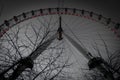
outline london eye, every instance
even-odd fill
[[[44,8],[42,9],[33,10],[26,12],[24,12],[18,15],[14,16],[10,19],[9,20],[5,20],[3,24],[0,25],[0,76],[1,80],[80,80],[80,79],[84,80],[85,76],[85,74],[89,72],[90,71],[97,71],[99,75],[103,76],[102,77],[101,80],[104,78],[110,80],[119,80],[120,71],[119,67],[120,67],[119,61],[120,35],[120,24],[117,22],[112,21],[111,18],[107,18],[100,14],[91,11],[87,11],[83,9],[69,8]]]

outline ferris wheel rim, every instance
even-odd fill
[[[0,25],[1,30],[0,33],[0,37],[2,37],[9,29],[18,24],[27,20],[35,18],[40,16],[55,15],[69,15],[76,16],[87,19],[92,20],[92,21],[100,23],[109,27],[108,28],[109,29],[119,38],[120,38],[120,34],[118,34],[118,30],[120,26],[120,24],[111,20],[111,18],[107,18],[103,16],[100,14],[95,13],[91,11],[87,11],[82,9],[70,8],[46,8],[42,9],[32,10],[24,13],[24,12],[21,14],[16,16],[12,16],[14,17],[8,20],[5,20],[3,24]],[[101,22],[101,19],[104,19],[104,22]],[[114,26],[110,27],[108,26],[111,24]]]
[[[97,20],[94,20],[92,17],[92,16],[89,15],[89,16],[84,15],[84,12],[82,13],[82,11],[84,11],[84,10],[80,10],[81,14],[72,14],[67,12],[60,12],[59,11],[55,13],[51,13],[51,14],[41,14],[41,15],[35,15],[35,11],[33,10],[29,12],[28,13],[30,13],[32,16],[29,17],[27,18],[23,18],[23,20],[21,20],[21,21],[17,20],[18,17],[20,16],[15,16],[11,19],[10,20],[14,20],[14,22],[16,22],[15,24],[12,25],[12,26],[8,26],[8,27],[12,28],[14,26],[22,22],[28,20],[28,19],[32,19],[40,16],[46,16],[46,15],[54,15],[54,14],[63,15],[64,13],[65,15],[73,15],[73,16],[78,16],[86,19],[90,19],[90,20],[95,21],[97,22]],[[106,20],[109,20],[104,23],[102,23],[102,24],[106,25],[106,24],[109,25],[110,23],[114,23],[114,22],[111,22],[111,19],[110,18],[105,18]],[[66,10],[66,8],[47,8],[47,9],[44,9],[49,11],[49,9],[55,9],[56,11],[57,9],[63,9],[63,10]],[[3,23],[3,25],[6,25],[7,26],[7,24],[6,23]],[[9,30],[9,29],[6,29],[6,32],[7,32],[7,30]],[[23,17],[23,14],[20,15]],[[27,12],[25,13],[24,14],[27,14]],[[43,8],[42,10],[44,10]],[[103,19],[104,17],[102,17]],[[74,10],[74,9],[71,9]],[[90,13],[93,14],[93,13]],[[81,15],[81,14],[83,14]],[[99,20],[99,18],[98,19]],[[9,20],[8,21],[9,22]],[[49,12],[50,13],[50,12]],[[89,13],[89,12],[88,12]],[[34,14],[34,15],[33,14]],[[99,15],[100,16],[100,15]],[[4,30],[4,29],[3,30]],[[4,35],[4,34],[3,35]]]

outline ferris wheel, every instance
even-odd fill
[[[84,10],[82,10],[74,8],[46,8],[44,9],[33,10],[28,12],[24,12],[21,14],[13,17],[12,19],[6,20],[4,22],[0,27],[0,58],[1,56],[0,63],[0,76],[2,80],[31,80],[29,79],[36,80],[53,80],[57,76],[62,77],[63,75],[67,75],[67,73],[77,73],[82,74],[82,71],[78,71],[80,67],[86,67],[87,64],[90,69],[97,68],[101,73],[109,75],[105,75],[107,79],[112,80],[113,80],[114,76],[106,70],[107,65],[106,63],[109,53],[111,54],[120,49],[120,24],[111,20],[111,18],[107,18],[100,14]],[[73,63],[72,67],[68,68],[66,68],[71,64]],[[110,66],[109,68],[114,72]],[[63,67],[67,69],[63,70]],[[63,71],[65,73],[59,73]]]

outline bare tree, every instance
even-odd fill
[[[1,79],[10,80],[16,80],[14,79],[21,80],[35,80],[39,79],[44,80],[53,80],[59,76],[64,70],[65,68],[69,68],[71,64],[70,62],[69,64],[69,56],[68,58],[64,57],[63,53],[64,51],[64,45],[63,47],[61,40],[59,43],[59,40],[55,39],[54,43],[48,41],[52,41],[52,39],[50,37],[52,36],[53,32],[51,32],[51,20],[50,21],[46,21],[45,20],[46,24],[40,21],[42,20],[38,20],[41,25],[38,26],[38,25],[32,23],[24,25],[23,26],[19,25],[15,28],[10,29],[7,33],[5,33],[3,37],[0,40],[1,45],[0,46],[0,68],[0,75]],[[56,23],[57,22],[53,23],[56,24]],[[56,33],[55,31],[54,34]],[[51,19],[53,18],[49,18]]]
[[[104,47],[106,51],[105,55],[106,54],[107,54],[107,58],[103,60],[103,64],[104,64],[107,66],[105,67],[106,69],[111,75],[111,76],[115,77],[111,80],[119,80],[120,78],[120,57],[119,59],[120,55],[120,51],[118,50],[113,53],[110,53],[110,52],[106,43],[104,40],[105,39],[102,39],[103,38],[99,35],[102,41],[104,45]],[[105,75],[100,73],[98,70],[94,69],[95,70],[89,71],[85,74],[86,80],[107,80],[106,75],[109,75],[107,74]],[[97,47],[93,46],[96,51],[97,51],[100,58],[102,59],[104,58],[100,55],[103,53],[100,53],[99,48],[96,46]]]

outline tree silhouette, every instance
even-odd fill
[[[103,38],[99,35],[101,38],[102,43],[103,42],[105,50],[106,50],[106,53],[104,53],[108,55],[107,56],[105,60],[104,58],[104,64],[106,65],[106,69],[110,74],[111,72],[111,76],[112,76],[115,78],[111,80],[119,80],[120,78],[120,57],[119,59],[120,55],[120,50],[115,51],[114,53],[110,53],[110,52],[106,43],[104,39],[102,39]],[[104,75],[99,72],[98,70],[94,69],[91,71],[91,70],[87,72],[84,76],[85,76],[86,80],[106,80],[107,79],[106,76],[107,75],[109,74]],[[94,46],[93,46],[96,51],[98,52],[100,58],[101,56],[102,60],[103,58],[101,54],[103,53],[100,53],[99,48]]]
[[[6,32],[2,38],[1,36],[0,43],[0,58],[0,76],[2,80],[38,80],[36,79],[43,80],[53,80],[63,73],[68,73],[63,69],[67,68],[66,69],[70,67],[73,64],[69,62],[69,57],[64,57],[64,46],[60,43],[62,43],[61,41],[57,40],[57,37],[53,37],[57,34],[55,34],[51,39],[53,33],[51,32],[50,23],[49,21],[46,25],[39,21],[42,25],[43,26],[39,26],[32,23],[29,24],[24,26],[19,25],[15,28],[10,29],[7,33]],[[52,42],[53,38],[55,38],[54,43],[52,43]]]

